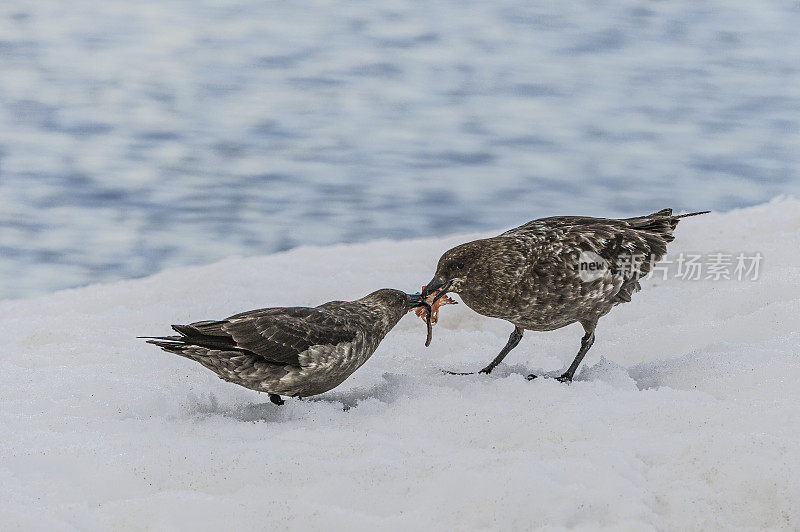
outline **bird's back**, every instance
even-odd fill
[[[461,296],[469,306],[483,314],[504,319],[528,329],[539,330],[552,330],[577,321],[592,321],[607,313],[617,304],[629,301],[633,292],[640,288],[638,279],[648,274],[652,265],[664,256],[667,244],[674,239],[673,232],[680,218],[672,215],[670,208],[645,216],[623,219],[564,216],[537,219],[490,239],[502,244],[508,251],[505,258],[487,266],[487,288],[481,293],[465,293]],[[598,270],[582,270],[588,260],[598,265]],[[499,278],[505,288],[499,291],[490,285]],[[513,276],[513,280],[502,279],[504,275]],[[506,257],[519,257],[510,262]]]

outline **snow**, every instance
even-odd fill
[[[507,323],[479,316],[461,304],[443,308],[430,349],[424,349],[425,325],[410,314],[389,335],[369,362],[336,390],[314,398],[274,407],[265,396],[222,381],[199,365],[144,344],[136,335],[166,333],[169,324],[218,317],[261,306],[317,304],[330,299],[355,298],[384,285],[413,291],[429,278],[440,252],[470,236],[299,249],[270,256],[227,260],[207,266],[169,270],[148,278],[65,291],[38,298],[0,302],[2,384],[0,419],[0,523],[3,529],[272,529],[524,529],[528,528],[719,529],[800,528],[800,357],[800,200],[780,197],[767,204],[683,221],[670,252],[762,252],[764,260],[758,281],[648,280],[630,304],[620,306],[599,323],[596,342],[571,386],[550,379],[524,380],[531,370],[554,374],[568,365],[579,344],[579,325],[548,333],[530,333],[491,376],[447,376],[439,369],[478,370],[503,346],[511,329]]]

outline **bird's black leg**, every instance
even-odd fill
[[[500,364],[510,351],[517,346],[523,337],[524,331],[525,330],[516,325],[512,332],[506,345],[490,364],[480,370],[480,373],[489,374],[496,366]]]
[[[269,394],[269,398],[272,403],[279,406],[284,404],[284,401],[279,394]]]
[[[586,354],[593,344],[595,339],[594,330],[597,322],[581,322],[585,330],[586,334],[582,337],[580,349],[572,363],[569,367],[557,380],[567,383],[571,382],[578,367]]]

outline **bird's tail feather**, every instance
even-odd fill
[[[196,351],[192,345],[180,341],[179,337],[137,337],[140,338],[147,339],[147,343],[155,345],[159,347],[164,351],[195,360],[194,355]]]
[[[663,216],[672,216],[672,209],[670,208],[666,208],[655,212],[641,217],[633,218],[631,219],[645,218],[649,218]]]
[[[167,351],[178,354],[182,354],[188,348],[199,347],[212,350],[231,351],[243,351],[243,349],[237,346],[232,337],[228,336],[206,334],[197,328],[191,325],[172,325],[173,330],[181,334],[178,336],[150,337],[139,337],[148,339],[148,342],[158,346]]]
[[[632,228],[637,230],[664,243],[670,242],[674,240],[673,232],[678,222],[677,218],[671,215],[671,209],[665,209],[649,215],[625,220]]]
[[[668,208],[644,216],[626,219],[625,221],[629,223],[631,227],[657,236],[667,242],[674,240],[673,232],[681,218],[709,213],[711,211],[704,211],[678,215],[672,215],[672,209]]]
[[[707,211],[701,211],[697,212],[678,215],[674,216],[674,217],[679,219],[682,218],[700,215],[710,213],[711,211],[709,210]]]

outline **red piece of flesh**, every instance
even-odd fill
[[[431,323],[433,324],[437,323],[439,307],[443,305],[454,304],[458,302],[454,300],[446,295],[444,295],[431,305],[432,312],[431,315]],[[410,310],[415,312],[416,315],[425,321],[425,309],[422,307],[418,307]],[[430,294],[425,300],[430,304],[439,292],[438,290],[435,292]],[[417,292],[417,294],[421,294],[421,292]]]

